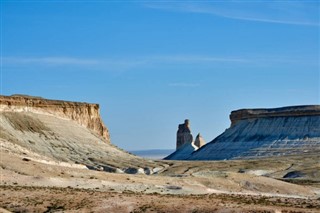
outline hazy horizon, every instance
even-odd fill
[[[267,2],[257,1],[171,2],[139,1],[127,2],[43,1],[1,1],[1,95],[20,94],[32,95],[52,99],[98,103],[103,120],[110,131],[112,143],[126,150],[175,149],[177,125],[190,118],[192,132],[194,137],[200,132],[208,143],[230,126],[229,115],[231,111],[243,108],[269,108],[296,105],[320,104],[320,78],[319,49],[320,41],[319,1],[275,1]]]

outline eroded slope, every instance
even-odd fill
[[[2,146],[11,152],[18,152],[19,149],[12,146],[15,145],[26,149],[33,153],[58,161],[74,163],[86,165],[88,168],[97,169],[113,172],[120,172],[124,171],[136,173],[140,167],[140,172],[151,173],[156,166],[153,162],[144,160],[120,150],[114,146],[105,142],[104,138],[93,131],[76,123],[75,121],[63,119],[52,116],[30,112],[2,112],[0,114]],[[22,154],[22,151],[16,154]]]
[[[109,133],[107,128],[104,124],[100,116],[98,104],[93,104],[80,102],[76,102],[56,100],[50,100],[37,97],[22,95],[14,95],[12,96],[0,96],[0,112],[33,112],[39,114],[43,114],[50,115],[64,119],[72,120],[81,125],[90,129],[104,138],[106,142],[110,143],[110,138]]]
[[[240,159],[245,159],[276,156],[289,155],[307,155],[310,153],[320,153],[320,106],[296,106],[294,107],[289,107],[270,109],[248,109],[233,111],[230,116],[231,122],[231,127],[212,141],[191,154],[183,155],[176,159],[176,152],[165,159],[177,160],[217,160]]]

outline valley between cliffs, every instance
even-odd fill
[[[320,158],[318,153],[307,152],[303,155],[277,156],[272,158],[222,161],[177,161],[163,160],[155,161],[138,157],[124,151],[111,144],[109,134],[99,115],[99,106],[95,104],[50,100],[27,96],[0,96],[0,136],[1,148],[0,171],[1,176],[0,183],[1,196],[0,203],[0,212],[164,212],[242,212],[246,213],[257,212],[320,212]]]

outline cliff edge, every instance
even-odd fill
[[[315,116],[320,115],[320,105],[304,105],[302,106],[294,106],[275,108],[265,109],[267,108],[257,109],[243,109],[232,111],[230,115],[231,125],[231,126],[235,125],[238,121],[248,119],[262,118],[281,117],[288,117],[309,116]]]
[[[288,155],[299,155],[311,153],[316,153],[320,151],[320,105],[311,105],[307,106],[295,106],[267,109],[244,109],[233,111],[230,113],[231,126],[220,135],[213,140],[187,156],[183,156],[184,159],[179,158],[179,160],[215,160],[238,159],[250,159],[255,158]],[[165,159],[177,160],[174,155],[170,155]]]
[[[11,96],[0,96],[0,112],[31,112],[49,115],[65,119],[69,119],[74,121],[79,124],[91,130],[95,133],[103,137],[106,142],[110,144],[110,139],[109,132],[102,120],[100,116],[99,109],[99,104],[94,104],[78,102],[74,102],[57,100],[52,100],[44,99],[40,97],[29,96],[25,95],[15,95]]]
[[[110,172],[137,174],[151,174],[159,171],[164,167],[157,163],[140,158],[122,150],[110,143],[110,139],[108,131],[99,114],[99,104],[94,104],[53,100],[48,100],[40,97],[36,97],[20,95],[12,96],[0,96],[0,140],[2,153],[13,157],[22,159],[26,158],[29,161],[39,162],[52,165],[65,165],[73,167]]]

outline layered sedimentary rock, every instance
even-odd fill
[[[320,115],[320,105],[306,105],[302,106],[293,106],[277,108],[267,109],[244,109],[233,111],[230,113],[231,126],[235,124],[239,121],[248,119],[252,118],[253,119],[262,118],[283,117],[290,117],[311,116],[315,116]]]
[[[205,142],[200,133],[197,135],[195,141],[193,141],[193,137],[191,133],[190,124],[190,122],[187,118],[184,123],[185,124],[179,124],[177,134],[177,143],[176,141],[177,146],[176,151],[171,154],[164,159],[169,159],[182,160],[186,158],[192,154],[195,151],[205,144]]]
[[[190,124],[189,120],[187,119],[186,119],[183,124],[179,124],[177,134],[176,149],[178,149],[185,145],[186,144],[191,144],[193,141],[193,137],[191,133]]]
[[[76,102],[54,100],[42,99],[44,98],[22,95],[15,95],[11,96],[0,96],[0,112],[29,112],[40,113],[50,115],[61,118],[68,119],[72,120],[83,126],[88,128],[104,138],[106,142],[110,143],[110,138],[108,130],[104,124],[100,116],[99,109],[99,105],[95,104]]]
[[[99,104],[93,104],[74,102],[49,100],[38,97],[24,96],[0,96],[0,138],[1,148],[3,152],[11,154],[32,160],[50,164],[69,165],[101,171],[133,174],[138,173],[151,174],[159,171],[164,167],[151,161],[147,161],[117,148],[109,142],[109,134],[99,115]]]
[[[226,131],[206,145],[196,151],[192,152],[189,156],[185,156],[184,160],[214,160],[239,159],[265,157],[271,156],[304,154],[318,152],[320,151],[320,105],[313,105],[311,106],[298,106],[269,109],[245,109],[234,111],[230,114],[231,126]],[[166,158],[169,159],[176,159],[174,158]]]

